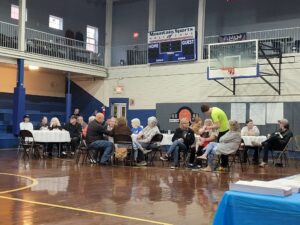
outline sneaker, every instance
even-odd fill
[[[95,164],[96,164],[96,160],[92,159],[90,159],[90,163]]]
[[[160,160],[165,161],[167,161],[169,159],[168,156],[163,156],[165,157],[160,157]]]
[[[67,155],[67,152],[66,151],[62,151],[61,155],[62,154],[63,155]]]
[[[141,149],[141,150],[143,153],[145,155],[153,151],[151,150]]]
[[[194,168],[196,166],[192,163],[190,163],[186,166],[189,168]]]
[[[173,166],[171,166],[170,169],[176,169],[180,167],[177,165]]]
[[[197,159],[206,160],[207,160],[207,156],[203,154],[203,155],[197,157]]]
[[[263,167],[267,166],[267,163],[263,162],[262,161],[259,165],[259,167]]]
[[[146,161],[142,161],[136,164],[138,166],[147,166],[147,162]]]
[[[226,172],[226,168],[225,168],[221,166],[217,168],[216,171],[221,172]]]

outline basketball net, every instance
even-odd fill
[[[221,68],[221,69],[224,79],[225,83],[228,85],[232,85],[231,79],[232,81],[232,79],[235,75],[235,67],[225,67]]]

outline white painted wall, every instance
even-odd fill
[[[151,66],[147,65],[122,67],[113,67],[108,69],[109,78],[93,82],[75,82],[106,105],[109,103],[109,98],[118,97],[131,98],[135,100],[135,105],[130,109],[156,109],[156,103],[195,102],[251,102],[270,101],[274,102],[289,101],[300,101],[300,79],[297,78],[300,71],[300,56],[297,56],[294,63],[294,58],[285,59],[282,69],[282,95],[278,96],[273,90],[260,79],[239,79],[237,89],[237,96],[234,96],[228,91],[213,81],[208,81],[206,73],[207,61],[200,62]],[[124,93],[120,95],[114,93],[113,88],[118,84],[124,86]],[[261,83],[257,84],[248,85],[249,83]]]

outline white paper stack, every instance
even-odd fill
[[[269,182],[263,181],[239,181],[235,183],[230,183],[230,190],[245,192],[258,194],[262,194],[278,196],[288,196],[292,194],[292,189],[291,187],[283,186],[279,184],[274,184]]]
[[[300,180],[298,178],[300,177],[292,176],[294,177],[290,177],[278,179],[270,181],[268,182],[274,185],[278,185],[290,187],[292,188],[292,192],[295,193],[300,193]]]

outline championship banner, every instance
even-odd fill
[[[167,41],[181,40],[194,39],[195,39],[195,27],[188,27],[184,28],[180,28],[167,30],[161,31],[154,31],[148,32],[148,44],[155,43],[159,43]]]
[[[218,39],[218,42],[230,42],[239,41],[246,40],[247,38],[247,33],[236,33],[236,34],[220,35]]]

